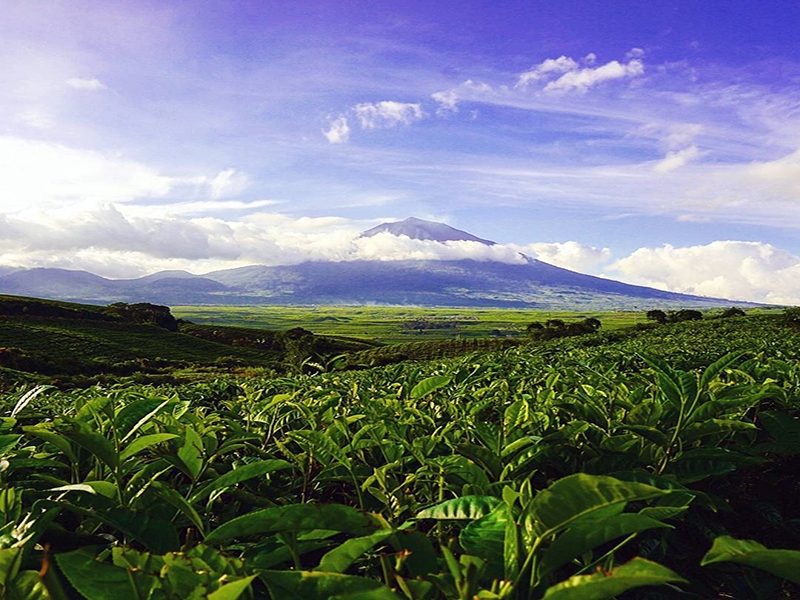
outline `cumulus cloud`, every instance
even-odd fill
[[[644,53],[639,48],[634,48],[626,56],[628,63],[622,63],[615,60],[594,68],[597,57],[593,52],[584,57],[584,63],[588,66],[581,68],[579,62],[572,58],[563,55],[554,59],[547,59],[541,63],[535,65],[527,71],[519,75],[515,87],[524,89],[534,82],[547,81],[542,90],[548,92],[563,92],[574,91],[583,92],[600,83],[611,80],[636,77],[644,73],[644,66],[640,58]]]
[[[577,70],[571,70],[565,73],[555,80],[548,83],[545,87],[545,91],[559,92],[576,91],[583,92],[600,83],[611,80],[635,77],[644,74],[644,66],[641,60],[633,59],[624,64],[617,61],[612,61],[596,68],[589,67]]]
[[[672,152],[668,152],[664,159],[654,165],[653,170],[659,173],[668,173],[677,169],[696,159],[702,154],[696,146],[693,145],[686,148]]]
[[[440,106],[435,113],[439,116],[445,116],[449,114],[458,112],[458,105],[464,96],[472,96],[474,92],[481,93],[491,92],[492,88],[489,84],[473,81],[468,79],[457,86],[448,90],[433,93],[431,97]]]
[[[516,87],[525,87],[532,82],[537,81],[551,75],[564,73],[578,69],[578,63],[573,59],[563,55],[555,59],[547,59],[541,63],[535,65],[529,70],[519,75]],[[595,54],[590,54],[594,61],[596,58]]]
[[[393,101],[383,101],[375,103],[362,103],[354,106],[352,110],[358,119],[363,129],[391,128],[400,125],[408,125],[423,118],[424,114],[420,103],[405,103]]]
[[[330,122],[328,130],[323,130],[323,134],[330,143],[338,144],[339,143],[345,143],[349,140],[350,132],[347,117],[341,116]]]
[[[541,260],[557,266],[581,272],[591,272],[611,258],[611,250],[605,247],[601,248],[589,245],[585,245],[575,241],[569,241],[561,243],[532,243],[522,248],[523,252],[531,253]]]
[[[84,91],[98,91],[107,89],[107,86],[99,80],[95,78],[70,78],[65,82],[68,86],[74,89]]]
[[[800,304],[800,257],[762,242],[730,241],[717,241],[710,244],[686,247],[675,247],[668,245],[656,248],[642,248],[610,265],[609,270],[628,282],[677,292],[732,299],[781,304]]]

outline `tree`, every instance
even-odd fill
[[[602,327],[602,323],[598,318],[589,318],[585,319],[584,323],[592,332],[596,332]]]
[[[663,324],[667,322],[667,314],[661,310],[655,309],[647,312],[646,315],[647,319],[652,320],[660,324]]]
[[[746,314],[741,308],[735,307],[731,307],[722,312],[720,316],[724,318],[736,317],[741,316],[746,316]]]
[[[526,328],[527,332],[530,334],[540,330],[544,329],[544,326],[539,322],[531,322]]]
[[[676,311],[671,311],[668,316],[668,322],[680,322],[687,321],[702,320],[703,316],[700,311],[691,309],[683,309]]]

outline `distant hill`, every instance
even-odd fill
[[[176,370],[200,371],[221,367],[225,372],[236,366],[248,366],[282,368],[285,363],[296,363],[311,355],[337,354],[374,348],[377,344],[341,337],[317,336],[301,329],[280,331],[200,325],[174,321],[166,307],[150,307],[166,312],[173,324],[172,328],[137,321],[132,311],[137,306],[97,306],[13,296],[0,296],[0,390],[11,372],[30,373],[64,379],[142,374],[171,377]]]
[[[111,280],[83,271],[37,268],[0,275],[0,293],[6,293],[94,303],[124,302],[149,302],[171,305],[320,304],[361,304],[512,307],[554,310],[605,310],[748,305],[752,303],[674,293],[579,273],[521,255],[524,262],[517,264],[488,261],[462,260],[453,261],[427,260],[312,262],[283,266],[256,265],[216,271],[200,276],[184,271],[162,271],[138,279]],[[385,223],[362,233],[363,238],[382,233],[438,242],[469,241],[492,246],[496,243],[440,223],[411,218],[395,223]]]

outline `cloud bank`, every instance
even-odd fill
[[[761,242],[729,241],[717,241],[710,244],[686,247],[675,247],[668,245],[657,248],[642,248],[610,265],[611,275],[618,273],[624,281],[677,292],[779,304],[800,304],[800,257]]]

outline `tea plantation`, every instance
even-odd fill
[[[474,353],[455,357],[410,347],[392,357],[388,349],[364,349],[360,355],[245,377],[227,376],[181,385],[107,384],[69,390],[25,383],[4,392],[0,405],[0,597],[19,599],[348,599],[352,600],[497,598],[563,600],[708,598],[775,599],[800,596],[800,327],[790,313],[695,321],[536,342],[460,349]]]

